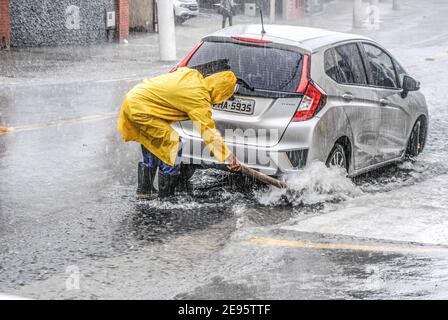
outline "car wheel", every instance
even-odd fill
[[[337,143],[333,148],[328,158],[327,163],[326,162],[327,167],[336,166],[338,166],[348,170],[348,163],[346,153],[344,148],[341,144]]]
[[[410,138],[408,144],[406,155],[409,157],[414,157],[419,155],[423,151],[426,141],[426,131],[427,129],[425,119],[422,117],[420,117],[415,124],[411,133]]]

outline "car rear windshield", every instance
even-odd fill
[[[247,90],[240,90],[240,93],[262,96],[280,97],[279,93],[295,93],[300,80],[302,67],[302,61],[303,55],[298,52],[275,48],[225,42],[205,42],[189,61],[188,67],[194,68],[196,66],[212,63],[218,61],[228,60],[229,65],[236,76],[246,81],[252,86],[256,88],[255,95]]]

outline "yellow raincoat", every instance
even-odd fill
[[[145,80],[136,86],[126,95],[121,108],[118,126],[118,131],[122,133],[124,141],[134,141],[142,144],[159,159],[169,165],[174,166],[179,147],[179,137],[177,133],[171,126],[174,122],[187,120],[191,120],[199,130],[204,141],[219,162],[223,162],[232,154],[223,141],[221,136],[216,129],[212,116],[212,105],[221,103],[230,98],[233,94],[237,79],[233,72],[229,71],[220,72],[204,78],[199,71],[183,67],[172,73]]]

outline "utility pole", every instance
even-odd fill
[[[275,19],[276,11],[275,13],[276,7],[276,3],[275,1],[277,0],[270,0],[270,23],[273,24],[275,23]]]
[[[400,10],[400,1],[398,0],[393,0],[393,10]]]
[[[353,0],[353,28],[361,28],[362,26],[363,21],[362,16],[362,0]]]
[[[158,24],[159,47],[160,53],[160,59],[163,61],[176,61],[176,49],[175,28],[174,19],[173,0],[157,0]]]

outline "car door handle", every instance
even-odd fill
[[[388,100],[384,98],[382,99],[380,99],[380,105],[383,106],[388,106],[389,104],[389,100]]]
[[[345,94],[341,94],[343,95],[341,96],[343,100],[350,101],[354,100],[354,98],[353,94],[349,93],[343,93]]]

